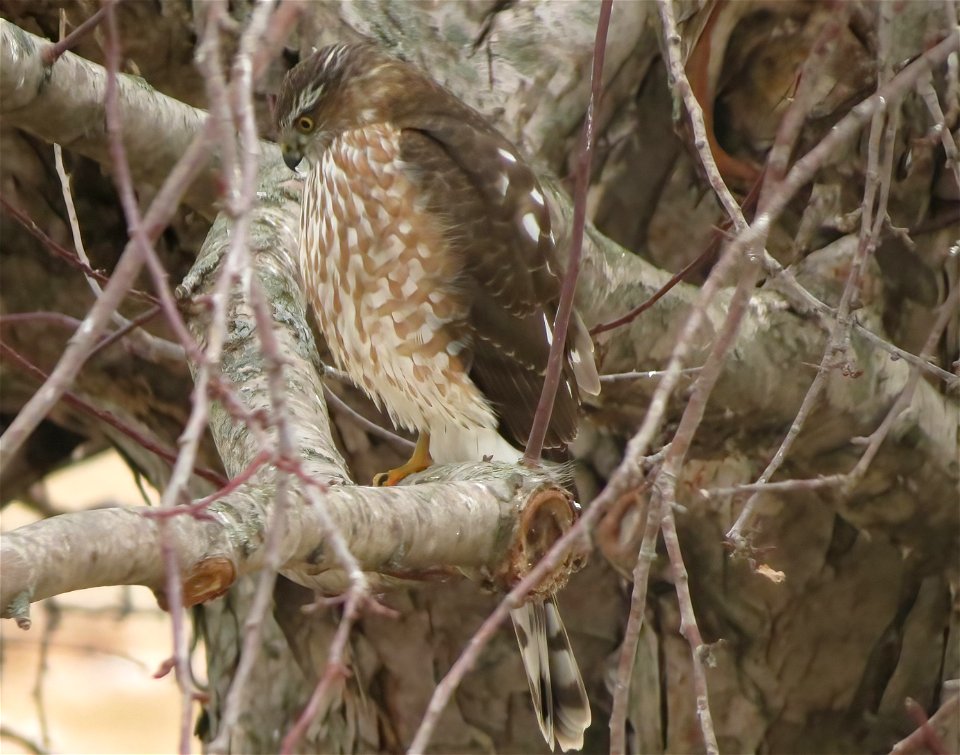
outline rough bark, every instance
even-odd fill
[[[725,497],[704,498],[699,490],[754,481],[796,413],[824,350],[826,324],[771,284],[755,295],[713,395],[680,486],[680,532],[700,627],[717,663],[708,678],[723,751],[861,750],[888,747],[913,727],[900,710],[907,695],[934,711],[945,680],[957,674],[955,593],[957,550],[957,399],[924,381],[863,480],[853,491],[826,489],[766,495],[758,546],[771,548],[762,559],[787,579],[776,584],[726,553],[722,540],[737,511]],[[421,63],[453,90],[491,116],[548,170],[562,174],[583,114],[596,8],[590,3],[437,6],[430,15],[418,7],[386,2],[330,4],[313,8],[300,46],[314,45],[311,27],[333,36],[363,32]],[[603,124],[611,142],[597,177],[595,216],[611,235],[665,268],[680,267],[671,254],[720,218],[711,200],[691,200],[695,162],[672,132],[656,36],[644,23],[653,6],[618,2],[609,45]],[[350,644],[354,679],[341,687],[308,738],[315,751],[397,749],[408,743],[436,680],[489,611],[490,599],[459,581],[388,595],[399,621],[364,614]],[[56,181],[39,140],[57,140],[78,155],[106,164],[101,103],[103,70],[67,55],[46,75],[39,65],[35,41],[2,22],[3,193],[59,240],[66,238]],[[283,341],[296,436],[310,472],[333,481],[347,476],[324,411],[314,345],[290,256],[296,208],[275,150],[265,146],[252,250]],[[298,611],[312,597],[290,581],[280,583],[255,687],[231,747],[236,751],[274,750],[321,672],[337,619]],[[832,372],[823,398],[789,457],[790,478],[848,471],[860,456],[854,438],[872,433],[903,388],[911,368],[853,332],[854,372]],[[701,747],[689,681],[690,663],[666,564],[656,566],[630,715],[638,751],[687,751]],[[438,751],[540,750],[512,638],[505,633],[462,689],[433,743]],[[117,345],[86,367],[75,389],[172,447],[186,417],[189,377],[183,364],[146,365]],[[610,677],[604,665],[619,641],[626,601],[617,573],[596,557],[560,597],[596,710],[587,749],[605,749]],[[884,294],[865,302],[863,324],[914,351],[937,301],[928,286],[945,236],[934,229],[909,251],[890,232],[869,281]],[[157,95],[147,83],[127,81],[122,98],[135,161],[139,189],[148,197],[202,123],[199,111]],[[4,313],[45,309],[82,317],[91,302],[83,278],[43,254],[7,217],[2,229],[6,280]],[[580,290],[580,307],[590,324],[608,320],[649,296],[668,277],[642,257],[591,230]],[[600,338],[604,373],[662,368],[698,289],[683,283],[632,324]],[[646,408],[653,382],[609,383],[583,431],[581,489],[601,486]],[[217,196],[210,182],[195,185],[165,251],[171,278],[178,281],[194,265],[188,288],[202,291],[225,243],[228,218],[222,216],[207,235]],[[217,731],[219,710],[237,658],[251,587],[243,582],[229,596],[202,608],[213,693],[202,728],[209,737]],[[232,384],[245,389],[250,411],[269,406],[267,372],[244,301],[237,299],[222,368]],[[891,214],[913,229],[937,218],[941,177],[933,148],[917,152],[911,172],[895,184]],[[90,187],[84,227],[99,227],[96,266],[111,268],[125,232],[108,187],[88,162],[77,159],[74,180]],[[259,451],[254,437],[222,404],[215,404],[203,461],[237,475]],[[94,440],[107,437],[160,486],[170,472],[140,445],[67,406],[57,406],[50,423]],[[358,480],[394,459],[349,418],[335,415],[336,433]],[[800,264],[801,279],[824,300],[836,304],[836,271],[845,261],[817,250]],[[3,329],[3,340],[48,368],[65,341],[19,327]],[[37,385],[4,362],[3,414],[13,415]],[[904,15],[897,48],[916,53],[933,13]],[[729,294],[711,305],[692,365],[705,355],[726,314]],[[770,253],[785,260],[804,210],[797,206],[770,240]],[[199,91],[183,91],[181,59],[147,77],[153,85],[180,86],[179,97],[201,104]],[[157,22],[169,33],[186,34],[189,22],[169,10]],[[18,22],[51,27],[44,13],[18,8]],[[336,493],[360,506],[370,503],[371,492],[348,487]],[[127,40],[146,11],[123,6]],[[304,542],[321,542],[322,526],[300,520]],[[562,219],[570,210],[559,181],[552,209]],[[728,112],[737,114],[737,91],[734,80],[723,95]],[[859,203],[839,195],[829,210],[838,216]],[[290,577],[311,584],[302,566],[291,561]],[[43,458],[25,478],[44,474],[53,462]],[[828,194],[840,179],[826,174],[818,184]],[[210,523],[193,523],[208,548]],[[920,272],[896,275],[905,258]],[[134,48],[130,59],[150,61],[146,49]],[[843,156],[856,176],[859,164],[853,152]],[[782,13],[804,20],[800,3]],[[260,510],[270,498],[270,487],[258,491]],[[4,608],[9,583],[4,539]],[[648,146],[646,119],[659,123]],[[621,567],[631,568],[636,553],[628,548]],[[204,317],[195,312],[192,323],[202,335]],[[870,93],[870,78],[849,89]],[[657,179],[666,197],[652,199]],[[479,40],[473,56],[461,51]]]

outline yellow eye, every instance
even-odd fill
[[[314,127],[314,120],[308,116],[300,116],[296,122],[296,128],[303,133],[308,133],[312,131]]]

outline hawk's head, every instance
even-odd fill
[[[276,114],[280,144],[286,164],[294,169],[303,158],[315,164],[333,139],[342,132],[367,125],[389,121],[407,102],[416,101],[418,93],[437,86],[414,67],[390,56],[369,43],[330,45],[306,58],[288,72],[282,84],[276,105]]]

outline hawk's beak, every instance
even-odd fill
[[[285,143],[281,144],[281,151],[284,162],[294,172],[302,160],[302,153],[295,148]]]

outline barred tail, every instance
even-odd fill
[[[580,673],[554,599],[550,597],[544,602],[536,601],[510,611],[516,633],[539,725],[546,741],[552,751],[556,742],[565,751],[582,748],[584,732],[591,722],[590,707]]]

